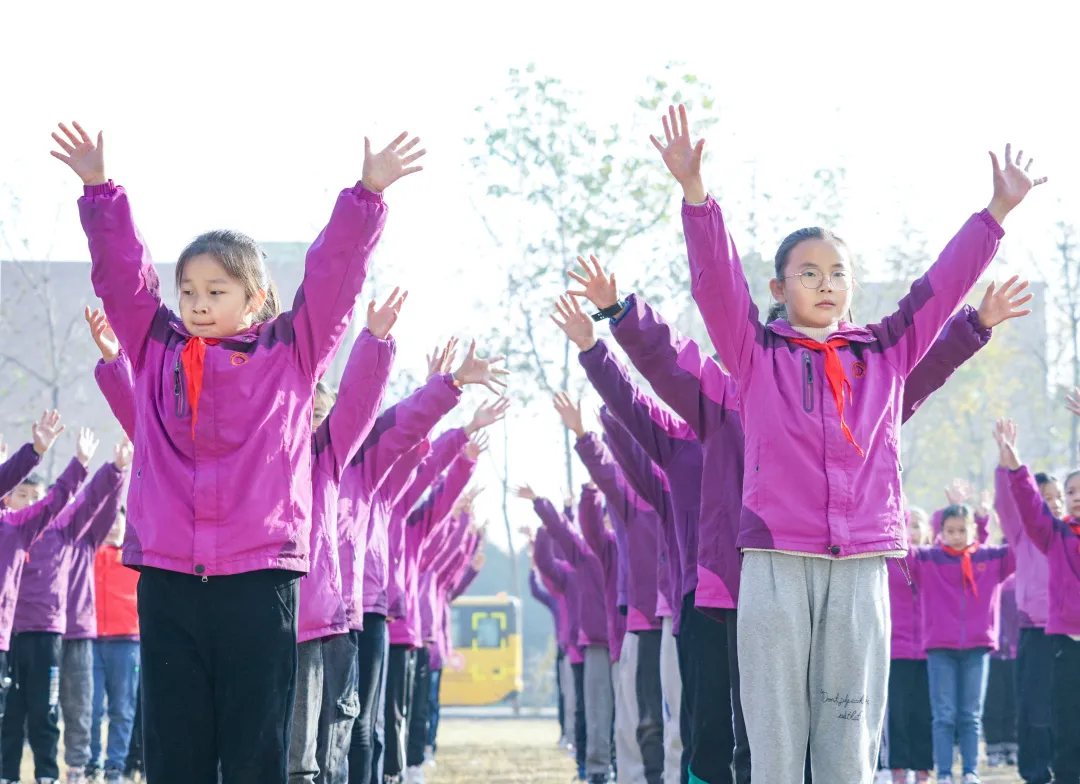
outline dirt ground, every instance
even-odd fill
[[[556,747],[557,725],[552,719],[477,719],[443,718],[439,728],[439,748],[436,767],[425,769],[426,784],[460,784],[480,782],[497,784],[569,784],[575,777],[575,768],[567,753]],[[1021,781],[1014,769],[982,772],[983,784],[1013,784]],[[22,781],[33,782],[33,770],[30,752],[26,747],[23,758]]]

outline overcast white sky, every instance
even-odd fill
[[[751,159],[780,190],[788,173],[844,165],[853,206],[840,232],[863,254],[888,244],[904,214],[938,247],[966,214],[982,207],[990,194],[986,150],[1012,140],[1032,153],[1052,183],[1008,223],[1007,264],[1028,272],[1030,255],[1052,253],[1053,225],[1062,218],[1080,221],[1080,152],[1077,147],[1076,44],[1080,5],[1062,2],[990,3],[839,3],[726,2],[662,4],[588,2],[411,4],[201,2],[157,3],[7,3],[0,13],[0,184],[22,200],[16,236],[29,238],[32,256],[82,260],[87,254],[74,203],[79,190],[72,174],[48,155],[54,123],[78,117],[87,128],[106,130],[109,175],[130,190],[140,225],[159,261],[169,261],[195,233],[218,226],[240,229],[263,241],[309,241],[324,221],[335,193],[359,178],[365,133],[381,144],[403,128],[422,137],[429,152],[425,172],[390,189],[391,220],[377,262],[382,275],[411,289],[407,314],[397,330],[400,363],[418,368],[429,343],[497,315],[453,306],[496,297],[490,244],[463,193],[469,156],[462,138],[480,132],[474,108],[504,88],[507,70],[530,62],[585,93],[589,119],[599,126],[628,117],[647,76],[676,59],[714,86],[728,118],[709,137],[711,176],[738,171]],[[512,415],[512,476],[554,496],[561,495],[560,433],[546,404]],[[483,465],[481,514],[500,520],[495,476]],[[515,507],[522,522],[534,522],[524,505]],[[14,218],[4,193],[0,218]]]

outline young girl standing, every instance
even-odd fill
[[[826,229],[803,229],[789,236],[779,248],[771,291],[788,316],[762,326],[719,206],[708,195],[699,173],[704,140],[691,144],[684,107],[664,118],[666,144],[652,138],[684,192],[683,221],[691,270],[692,291],[721,360],[738,385],[745,436],[743,502],[737,545],[743,552],[738,614],[742,704],[751,748],[768,749],[755,763],[755,778],[783,784],[801,779],[809,739],[815,781],[869,782],[874,775],[884,717],[889,663],[889,623],[885,556],[901,557],[907,548],[899,478],[899,426],[903,383],[991,261],[1003,233],[1000,223],[1035,184],[1008,147],[1004,168],[993,159],[994,195],[987,209],[971,217],[925,276],[915,282],[896,313],[876,325],[861,328],[846,321],[854,276],[847,248]],[[799,486],[780,494],[794,475]]]
[[[948,506],[942,514],[941,540],[937,545],[920,548],[912,560],[914,582],[919,592],[922,623],[922,642],[926,651],[933,719],[933,747],[939,782],[951,782],[955,745],[959,744],[962,760],[964,784],[976,784],[983,708],[989,669],[989,653],[997,649],[1001,586],[1015,570],[1015,553],[1007,546],[981,546],[976,537],[976,523],[972,512],[967,506]]]
[[[329,224],[307,253],[305,276],[290,312],[276,317],[276,300],[258,245],[238,232],[210,232],[199,237],[181,254],[175,269],[181,309],[178,317],[164,304],[150,254],[134,225],[127,194],[106,177],[101,133],[95,143],[79,125],[52,135],[63,151],[52,153],[76,171],[86,187],[79,209],[91,250],[93,286],[135,371],[137,444],[128,507],[130,522],[123,561],[142,570],[139,586],[146,774],[154,782],[216,781],[220,769],[223,781],[285,782],[297,666],[297,580],[308,569],[311,504],[310,427],[314,388],[343,339],[387,214],[381,192],[396,180],[421,168],[412,165],[423,153],[403,134],[384,150],[373,154],[366,139],[362,181],[340,194]]]

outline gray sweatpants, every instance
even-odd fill
[[[680,708],[682,700],[682,683],[675,638],[672,631],[672,618],[663,618],[663,634],[660,657],[661,677],[664,705],[664,770],[663,779],[666,784],[681,784],[681,762],[683,751],[681,728]]]
[[[584,684],[587,733],[586,756],[586,776],[608,775],[611,769],[612,755],[611,743],[614,713],[614,697],[610,653],[607,646],[591,645],[584,650]]]
[[[803,784],[808,738],[814,781],[871,784],[874,778],[885,711],[890,655],[891,626],[885,557],[835,560],[753,551],[743,555],[738,612],[738,648],[743,712],[753,760],[753,780],[777,784]]]
[[[65,765],[69,768],[82,769],[89,763],[94,689],[94,673],[93,640],[88,639],[64,640],[62,644],[62,658],[60,670],[60,704],[64,730],[64,749]]]

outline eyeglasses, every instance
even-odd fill
[[[819,290],[827,276],[816,270],[808,269],[797,275],[786,276],[782,279],[798,278],[805,289],[812,290]],[[853,278],[847,271],[834,271],[827,277],[833,290],[849,290],[853,283]]]

